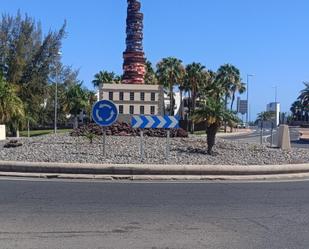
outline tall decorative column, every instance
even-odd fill
[[[126,29],[126,36],[127,34],[126,43],[126,50],[123,54],[124,61],[123,66],[124,73],[122,81],[123,84],[144,84],[145,68],[145,59],[143,49],[143,15],[140,11],[141,7],[141,3],[137,0],[127,0],[128,4],[127,12]]]

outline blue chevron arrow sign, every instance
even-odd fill
[[[132,116],[131,123],[132,127],[135,128],[143,128],[141,129],[148,128],[158,129],[161,128],[168,129],[175,128],[179,128],[179,117],[175,116],[151,116],[142,115],[138,116]]]

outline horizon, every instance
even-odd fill
[[[306,69],[306,61],[309,55],[307,47],[309,40],[309,35],[303,32],[308,24],[306,10],[309,4],[303,0],[290,4],[275,0],[270,3],[265,0],[251,3],[241,0],[230,2],[226,0],[220,3],[208,3],[203,0],[196,0],[187,5],[185,0],[151,1],[141,0],[143,13],[145,17],[144,26],[144,49],[147,59],[155,65],[160,59],[170,56],[174,56],[182,60],[186,64],[194,62],[201,62],[208,69],[216,71],[220,65],[227,63],[235,65],[241,72],[242,80],[246,83],[246,74],[255,74],[250,78],[249,91],[250,97],[251,121],[255,118],[256,114],[266,109],[266,105],[275,100],[275,85],[278,89],[277,98],[283,112],[288,112],[291,105],[296,99],[303,86],[302,82],[309,79],[309,74]],[[83,81],[86,87],[93,89],[91,82],[95,73],[101,70],[113,71],[118,74],[122,74],[122,54],[125,49],[125,24],[127,3],[123,0],[107,0],[103,2],[96,0],[74,3],[59,1],[48,2],[43,5],[37,0],[33,0],[26,3],[21,0],[4,0],[2,6],[2,14],[16,15],[18,10],[41,22],[44,33],[51,29],[58,29],[66,19],[68,36],[64,41],[62,51],[63,63],[80,70],[79,79]],[[241,97],[246,100],[246,93]]]

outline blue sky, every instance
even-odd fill
[[[211,0],[142,0],[142,10],[145,14],[144,45],[146,55],[155,65],[162,57],[173,56],[183,59],[184,63],[200,62],[210,69],[215,70],[224,63],[232,63],[240,69],[244,82],[247,74],[255,74],[250,80],[250,99],[251,119],[255,118],[256,113],[264,110],[267,103],[273,101],[275,97],[274,85],[278,87],[278,99],[281,103],[283,111],[288,111],[291,103],[295,100],[303,86],[302,82],[309,79],[309,72],[308,68],[309,60],[309,1],[305,0]],[[1,13],[15,14],[18,9],[42,22],[43,28],[46,32],[50,29],[58,29],[66,18],[68,24],[67,28],[68,34],[62,49],[64,63],[80,69],[80,79],[84,81],[86,86],[92,87],[91,82],[95,73],[102,69],[114,71],[118,73],[122,73],[122,53],[125,48],[125,34],[126,0],[55,0],[51,1],[33,0],[1,0]]]

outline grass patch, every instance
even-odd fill
[[[194,134],[195,135],[199,136],[206,135],[206,131],[204,130],[200,131],[195,131]],[[217,132],[220,133],[224,133],[224,130],[221,129]]]
[[[54,130],[52,129],[50,130],[31,130],[30,133],[30,137],[40,136],[44,135],[53,134],[54,132]],[[72,131],[72,129],[59,129],[58,128],[57,133],[64,133]],[[20,134],[21,137],[27,137],[28,135],[28,131],[21,131]]]
[[[202,136],[200,135],[206,135],[205,129],[204,131],[196,131],[195,130],[194,135]]]

